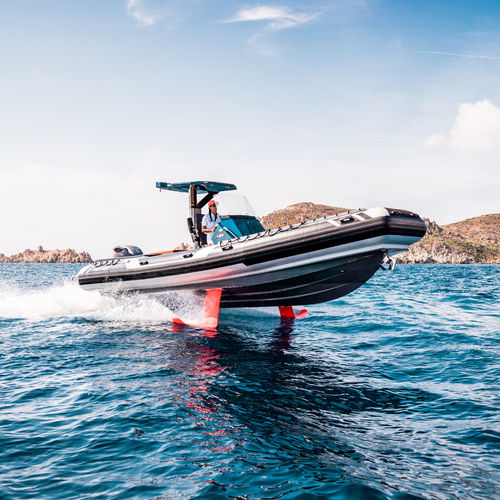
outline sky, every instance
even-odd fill
[[[186,228],[187,196],[154,189],[156,181],[210,180],[234,183],[250,200],[259,216],[302,200],[352,208],[382,206],[408,209],[443,224],[500,210],[500,2],[496,0],[351,0],[295,1],[121,0],[73,2],[62,0],[6,0],[0,4],[0,252],[10,254],[41,245],[46,249],[67,248],[89,251],[94,258],[109,256],[115,244],[136,244],[146,252],[164,250],[190,239]]]

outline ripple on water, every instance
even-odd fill
[[[0,402],[0,489],[9,498],[76,498],[95,496],[106,498],[407,498],[494,498],[500,495],[497,457],[500,443],[498,410],[499,348],[499,266],[401,266],[393,273],[380,274],[353,294],[334,302],[310,307],[309,319],[281,325],[274,311],[223,311],[217,333],[172,326],[170,319],[176,309],[195,316],[201,308],[192,295],[109,297],[84,293],[68,280],[79,266],[0,266],[0,376],[3,393]]]

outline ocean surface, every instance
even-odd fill
[[[84,498],[331,499],[487,499],[500,498],[500,289],[500,266],[398,266],[394,272],[380,272],[358,291],[331,303],[309,306],[309,318],[282,324],[275,310],[223,310],[217,332],[171,325],[174,312],[196,317],[201,306],[193,294],[108,297],[80,290],[71,279],[81,266],[49,264],[0,264],[0,498],[5,499]]]

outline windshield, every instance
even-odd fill
[[[218,201],[218,213],[221,215],[246,215],[255,217],[255,213],[246,196],[231,192],[222,192],[213,197],[217,203]]]

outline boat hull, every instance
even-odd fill
[[[382,249],[374,252],[336,259],[318,264],[311,264],[302,266],[296,270],[295,276],[290,278],[276,279],[270,272],[266,282],[251,286],[229,287],[223,290],[221,301],[221,308],[267,306],[300,305],[314,304],[333,300],[348,294],[364,284],[379,268],[385,256]]]
[[[149,255],[123,259],[105,259],[83,269],[76,278],[83,289],[116,292],[157,292],[175,290],[203,290],[222,288],[221,307],[246,307],[314,304],[335,299],[351,292],[367,281],[377,270],[387,254],[404,251],[425,234],[425,223],[417,216],[393,216],[385,209],[372,209],[347,215],[351,220],[339,216],[241,238],[201,249],[160,256]]]

